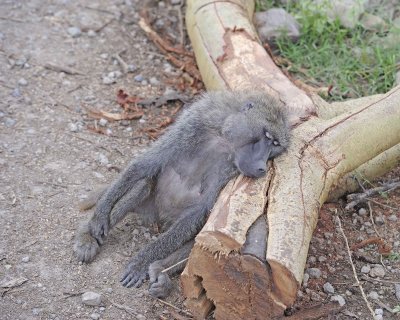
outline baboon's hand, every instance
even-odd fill
[[[149,293],[153,296],[159,298],[163,298],[167,297],[170,293],[173,287],[172,281],[171,280],[167,273],[160,273],[156,279],[156,281],[150,284]]]
[[[90,234],[97,240],[100,245],[103,244],[105,238],[108,234],[109,228],[109,219],[108,215],[94,215],[92,219],[90,220],[89,225]]]
[[[121,279],[122,285],[126,287],[135,287],[137,288],[141,286],[146,279],[148,275],[148,265],[146,264],[140,263],[135,257],[127,266],[123,275]]]

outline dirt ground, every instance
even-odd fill
[[[77,264],[72,254],[72,242],[77,225],[90,214],[78,211],[77,202],[97,186],[111,181],[135,153],[150,142],[144,130],[154,125],[152,119],[175,112],[177,105],[171,104],[164,108],[148,107],[140,120],[113,122],[93,119],[87,112],[92,109],[113,112],[122,112],[116,101],[117,90],[122,89],[132,95],[149,98],[174,90],[170,80],[181,75],[150,42],[137,25],[141,1],[125,0],[72,1],[68,0],[35,0],[31,1],[3,0],[0,4],[0,221],[1,228],[0,249],[0,319],[186,319],[186,314],[178,315],[174,309],[148,296],[145,285],[139,289],[127,289],[120,285],[119,278],[130,257],[156,234],[134,217],[127,218],[111,235],[98,257],[90,264]],[[325,205],[311,246],[308,264],[308,268],[318,268],[321,272],[320,277],[311,277],[300,291],[296,310],[329,301],[333,295],[341,295],[346,302],[340,314],[328,318],[345,319],[367,319],[371,318],[355,282],[342,236],[333,220],[338,205]],[[400,304],[400,297],[395,297],[395,283],[400,284],[400,192],[396,191],[387,198],[377,196],[372,204],[373,215],[383,217],[376,227],[383,239],[394,248],[392,259],[381,258],[375,245],[365,246],[355,260],[357,271],[367,295],[376,290],[379,299],[368,298],[373,309],[383,309],[383,319],[396,319],[396,314],[387,310]],[[376,235],[367,215],[357,209],[342,215],[344,230],[351,245]],[[175,23],[178,10],[165,1],[164,6],[158,5],[162,14],[157,21],[160,27]],[[92,291],[102,295],[102,303],[98,306],[87,306],[81,302],[81,293]],[[384,276],[375,278],[359,270],[367,265],[372,268],[376,265],[384,265]],[[177,279],[176,289],[167,302],[184,309]],[[117,53],[130,66],[127,73],[113,57]],[[324,292],[323,286],[327,281],[336,289],[334,294]],[[391,173],[391,177],[400,176],[398,169]]]

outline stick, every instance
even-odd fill
[[[61,66],[50,63],[46,63],[43,67],[50,70],[58,72],[63,72],[67,74],[74,75],[83,75],[83,74],[76,70],[65,66]]]
[[[164,273],[170,270],[176,266],[187,261],[189,258],[186,258],[169,267],[161,271],[163,273]]]
[[[129,314],[132,315],[136,316],[137,314],[137,312],[133,309],[127,306],[122,305],[114,302],[110,300],[110,303],[117,308],[125,311]]]
[[[400,181],[395,181],[397,182],[390,182],[380,187],[373,188],[365,191],[362,193],[356,193],[350,194],[347,196],[347,200],[352,202],[348,203],[345,208],[347,210],[353,209],[357,204],[367,201],[367,197],[368,198],[378,193],[389,192],[394,190],[399,187],[400,187]]]
[[[194,316],[190,313],[184,310],[169,303],[165,301],[158,298],[155,299],[157,300],[161,303],[170,307],[178,311],[179,312],[181,312],[188,316],[192,317]]]
[[[123,73],[127,73],[129,72],[129,68],[128,64],[124,61],[118,53],[115,54],[111,57],[115,59],[116,59],[120,65],[122,69]]]
[[[346,247],[348,253],[349,261],[351,265],[356,282],[359,288],[365,302],[371,314],[373,319],[375,318],[375,313],[370,304],[366,296],[362,286],[358,278],[356,270],[353,262],[351,257],[351,253],[347,238],[342,228],[341,222],[339,217],[337,216],[336,215],[336,219],[338,223],[340,231],[345,241]]]

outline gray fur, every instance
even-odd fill
[[[241,173],[248,176],[259,177],[266,173],[266,161],[280,154],[288,147],[290,135],[287,121],[280,102],[263,93],[257,92],[212,92],[204,94],[180,115],[174,125],[144,153],[134,159],[120,176],[102,195],[97,204],[93,217],[78,233],[75,241],[74,250],[78,260],[87,262],[92,260],[112,227],[116,224],[129,212],[133,211],[150,217],[163,225],[167,229],[155,241],[147,245],[130,261],[122,278],[122,285],[139,287],[150,272],[151,280],[150,294],[163,297],[170,289],[170,278],[159,269],[190,251],[192,240],[201,229],[221,190],[229,180]],[[172,254],[172,258],[166,258]]]

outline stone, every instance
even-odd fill
[[[368,297],[374,300],[378,300],[379,298],[379,296],[377,292],[375,291],[371,291],[368,295]]]
[[[88,37],[92,37],[90,38],[96,37],[97,33],[93,30],[89,30],[87,33]]]
[[[395,295],[398,301],[400,301],[400,284],[394,284],[395,288]]]
[[[396,222],[398,219],[397,215],[393,214],[389,216],[388,219],[389,221]],[[399,72],[399,76],[400,78],[400,74]]]
[[[309,268],[308,267],[307,272],[310,276],[312,278],[320,278],[322,273],[320,269],[316,268]]]
[[[90,316],[91,319],[96,320],[100,319],[100,314],[96,313],[92,313]]]
[[[334,287],[328,282],[326,282],[323,286],[324,292],[328,294],[333,294],[335,291]]]
[[[102,117],[99,121],[99,125],[103,127],[107,125],[108,122],[109,121],[103,118]]]
[[[346,303],[345,299],[340,295],[334,295],[336,296],[332,296],[330,300],[333,301],[334,301],[338,302],[341,307],[345,305]]]
[[[375,224],[380,226],[384,224],[385,222],[383,217],[381,216],[376,216],[374,220],[375,220]]]
[[[68,34],[72,37],[74,38],[79,37],[82,33],[81,29],[77,27],[71,27],[67,29]]]
[[[26,79],[22,78],[18,80],[18,85],[22,86],[26,86],[28,85],[28,81]]]
[[[23,257],[21,260],[23,263],[26,263],[30,261],[30,257],[28,256]]]
[[[360,208],[358,212],[359,215],[362,216],[366,216],[367,214],[367,212],[365,208]]]
[[[381,17],[365,12],[360,20],[360,22],[364,28],[364,29],[372,31],[385,31],[388,29],[388,25]]]
[[[258,12],[254,15],[255,25],[258,31],[259,36],[262,42],[265,42],[281,36],[286,35],[293,39],[297,39],[300,35],[300,26],[298,22],[288,13],[284,9],[280,8],[273,8],[263,12]]]
[[[134,80],[138,82],[142,82],[144,79],[144,77],[140,74],[139,74],[135,76],[134,79]]]
[[[374,277],[383,278],[385,275],[385,270],[383,266],[379,265],[376,265],[372,267],[369,273],[370,276],[376,278]]]
[[[368,274],[370,272],[371,268],[369,265],[365,265],[361,268],[361,272],[365,274]]]
[[[314,5],[309,8],[319,14],[325,15],[332,21],[338,18],[340,22],[344,27],[352,29],[359,23],[360,16],[364,13],[365,9],[365,3],[369,0],[333,0],[328,2],[325,0],[315,0]]]
[[[376,309],[375,310],[375,314],[378,315],[383,315],[383,309],[378,308]]]
[[[99,306],[101,303],[102,298],[101,295],[95,292],[90,292],[90,291],[82,294],[82,303],[86,305],[93,306]]]

